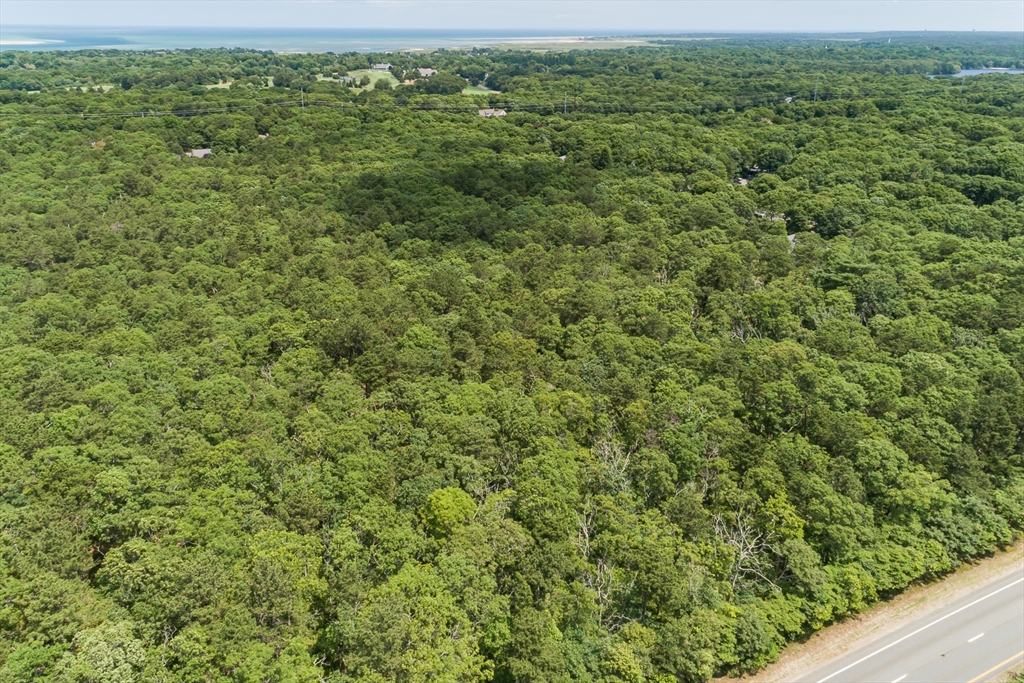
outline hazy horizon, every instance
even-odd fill
[[[4,29],[31,29],[87,31],[128,30],[151,31],[179,30],[200,31],[262,31],[270,33],[280,31],[319,31],[376,32],[473,33],[485,32],[527,34],[534,32],[540,35],[573,35],[599,37],[616,36],[649,37],[691,35],[847,35],[914,34],[926,33],[945,34],[1024,34],[1024,30],[1016,31],[1005,29],[925,29],[831,30],[799,29],[718,29],[668,30],[660,28],[618,30],[610,29],[588,29],[584,27],[559,29],[527,28],[498,29],[493,27],[479,26],[452,28],[426,28],[377,26],[355,27],[293,26],[280,27],[248,26],[208,26],[172,25],[162,26],[140,25],[99,25],[23,24],[3,23]]]
[[[976,35],[979,40],[1004,42],[1016,36],[1013,32],[886,31],[874,32],[766,31],[706,31],[674,32],[656,29],[629,31],[514,29],[462,29],[242,27],[86,27],[8,26],[0,35],[0,49],[33,51],[107,49],[132,50],[164,50],[217,48],[263,50],[281,53],[324,53],[414,51],[492,46],[521,46],[527,49],[542,47],[618,47],[674,38],[698,42],[750,38],[821,41],[879,41],[891,37],[901,41],[944,41],[956,36]]]
[[[729,32],[734,33],[855,33],[889,31],[1007,31],[1007,27],[1024,27],[1024,0],[636,0],[629,2],[602,0],[259,0],[243,3],[227,0],[5,0],[0,32],[23,28],[132,29],[155,28],[188,29],[328,29],[469,30],[538,31],[546,33],[632,34]]]

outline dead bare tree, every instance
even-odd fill
[[[778,591],[778,587],[765,573],[765,566],[771,564],[771,557],[774,553],[774,546],[777,536],[774,532],[758,529],[753,515],[747,507],[740,507],[733,512],[731,521],[720,513],[714,513],[713,518],[714,531],[719,540],[733,548],[734,555],[730,581],[734,591],[741,581],[750,577],[764,581]]]
[[[606,437],[596,442],[593,448],[594,454],[604,467],[606,477],[611,485],[620,492],[626,493],[630,491],[631,485],[631,479],[629,472],[634,452],[633,448],[627,449],[614,438],[614,426],[609,428]]]
[[[599,559],[593,568],[589,564],[582,577],[582,581],[585,587],[594,592],[598,611],[597,619],[599,624],[612,634],[634,619],[627,616],[624,609],[626,599],[632,591],[639,572],[634,572],[627,583],[616,577],[617,573],[614,566],[606,563],[603,559]]]
[[[755,325],[744,319],[735,321],[731,329],[731,337],[738,340],[742,343],[746,344],[750,339],[761,339],[762,335]]]
[[[591,550],[591,540],[593,535],[596,518],[596,513],[588,504],[583,513],[576,512],[577,528],[577,535],[573,542],[585,559],[589,559]]]
[[[718,486],[718,471],[711,462],[719,457],[719,447],[717,442],[709,440],[705,447],[702,460],[701,468],[698,473],[699,481],[699,491],[702,501],[707,500],[707,494]]]

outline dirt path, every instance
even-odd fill
[[[719,678],[713,683],[734,683],[739,680],[748,683],[786,683],[795,680],[825,664],[843,652],[860,647],[895,630],[905,623],[946,605],[970,593],[980,584],[1021,570],[1024,565],[1024,539],[1019,539],[1016,544],[992,557],[962,567],[952,574],[933,582],[913,585],[895,598],[881,603],[864,613],[823,629],[804,642],[792,644],[783,651],[779,660],[756,674],[738,678]]]

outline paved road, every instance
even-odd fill
[[[991,680],[1024,660],[1024,565],[1018,572],[990,583],[966,597],[918,620],[860,649],[844,654],[800,681],[804,683],[983,683]]]

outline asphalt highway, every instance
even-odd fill
[[[801,683],[986,683],[1024,661],[1024,565],[1018,571],[986,585],[958,601],[906,625],[866,646],[843,654],[824,667],[801,679]]]

